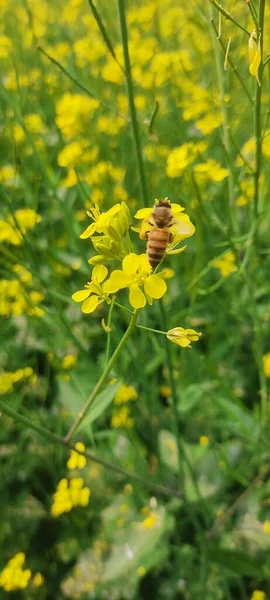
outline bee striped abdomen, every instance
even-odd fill
[[[150,264],[154,268],[160,263],[165,253],[168,244],[170,239],[170,233],[162,228],[157,228],[150,231],[148,236],[147,251],[147,256]]]

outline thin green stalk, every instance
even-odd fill
[[[110,352],[111,334],[111,330],[112,314],[115,303],[115,301],[113,297],[109,310],[107,325],[107,341],[106,346],[105,363],[106,365],[109,361]]]
[[[232,17],[228,11],[224,9],[221,5],[216,2],[216,0],[209,0],[212,5],[213,6],[218,10],[220,14],[221,14],[226,18],[224,19],[229,20],[232,22],[247,35],[250,37],[250,33],[239,23]]]
[[[140,182],[141,198],[141,202],[143,206],[147,206],[148,203],[147,198],[147,188],[140,140],[139,130],[134,99],[132,78],[131,69],[128,46],[128,38],[126,21],[125,10],[125,0],[118,0],[118,7],[119,19],[122,43],[125,68],[125,74],[127,91],[131,121],[134,144],[135,153]]]
[[[71,437],[75,432],[85,417],[91,403],[96,397],[105,383],[108,376],[113,366],[117,360],[122,351],[131,335],[135,327],[138,316],[139,311],[135,310],[131,319],[128,327],[126,331],[106,366],[101,376],[95,386],[92,392],[73,423],[68,432],[64,438],[64,443],[68,443]]]
[[[114,51],[114,50],[113,46],[108,36],[106,28],[98,11],[93,1],[94,0],[88,0],[89,5],[95,20],[98,26],[104,42],[108,49],[111,55],[122,71],[123,71],[123,67],[122,66],[119,62]]]
[[[152,332],[164,335],[167,335],[167,332],[154,329],[144,326],[140,325],[137,324],[137,327]]]
[[[234,72],[250,102],[253,106],[253,101],[251,96],[244,82],[241,77],[230,56],[227,56],[227,61],[231,67],[233,72]],[[222,49],[225,57],[226,53],[226,48],[221,37],[221,36],[218,35],[218,31],[214,23],[213,19],[211,19],[211,24],[215,32],[217,40]]]
[[[39,45],[37,49],[45,56],[56,66],[61,70],[63,74],[73,82],[78,87],[86,94],[90,97],[96,100],[103,106],[114,113],[116,115],[127,121],[127,118],[116,110],[116,109],[105,103],[98,98],[65,68],[61,63],[51,56]]]
[[[90,461],[94,462],[127,478],[137,481],[145,486],[150,488],[157,493],[163,494],[169,496],[180,498],[183,496],[181,492],[162,485],[157,484],[148,479],[145,479],[135,473],[127,471],[108,461],[98,457],[87,450],[82,452],[75,448],[73,444],[68,442],[66,445],[69,449],[74,450],[85,457]],[[0,400],[0,408],[2,412],[22,425],[36,432],[44,438],[54,443],[63,445],[65,443],[61,437],[40,425],[30,420],[26,417],[17,412],[4,402]]]
[[[261,125],[261,107],[262,85],[263,72],[264,68],[263,61],[263,52],[264,28],[265,0],[259,0],[259,5],[258,22],[259,28],[257,31],[257,37],[261,50],[261,63],[259,67],[257,80],[255,82],[255,95],[254,118],[254,130],[256,147],[255,160],[254,189],[254,217],[257,218],[258,214],[259,192],[259,182],[261,171],[262,144]]]
[[[217,40],[212,29],[211,30],[211,34],[215,59],[218,84],[220,102],[220,106],[222,117],[222,134],[224,147],[226,154],[227,167],[229,172],[228,181],[229,202],[227,204],[227,212],[230,229],[230,233],[233,233],[234,229],[234,221],[232,211],[235,204],[234,201],[234,186],[233,163],[229,133],[229,123],[227,107],[225,99],[225,87],[223,66]],[[213,8],[210,7],[211,18],[213,15]]]

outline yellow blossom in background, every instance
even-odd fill
[[[223,181],[227,176],[228,178],[229,173],[228,169],[221,167],[219,163],[213,159],[209,159],[207,162],[203,163],[196,164],[193,168],[194,172],[196,175],[196,180],[203,181],[208,179],[215,182],[219,182]]]
[[[6,58],[11,55],[10,54],[12,51],[12,40],[8,37],[4,35],[0,35],[0,59],[2,58]]]
[[[53,496],[53,503],[51,508],[51,512],[52,516],[57,517],[66,512],[70,512],[74,507],[80,506],[85,507],[88,505],[90,496],[90,489],[86,487],[83,487],[83,482],[84,483],[82,478],[75,478],[69,481],[65,478],[60,481],[58,485],[55,493]]]
[[[249,71],[251,75],[257,78],[258,78],[258,71],[260,66],[261,60],[261,55],[260,40],[258,44],[254,38],[255,38],[257,34],[256,30],[253,30],[252,34],[250,35],[248,47],[249,51]]]
[[[87,460],[85,456],[79,453],[85,451],[85,446],[82,442],[78,442],[74,445],[76,450],[71,450],[70,458],[69,459],[67,463],[67,468],[71,470],[79,469],[83,469],[85,466],[87,462]],[[80,452],[75,451],[78,450]]]
[[[99,105],[98,101],[81,94],[72,94],[68,92],[61,97],[56,106],[56,124],[61,131],[63,135],[67,140],[76,139],[79,134],[85,134],[85,128],[90,121],[95,111]]]
[[[77,361],[77,355],[73,354],[67,354],[62,360],[62,361],[61,365],[63,369],[68,369],[75,365]]]
[[[270,377],[270,352],[269,352],[263,356],[263,363],[264,373],[266,377]]]
[[[21,552],[15,555],[12,559],[10,559],[0,574],[0,585],[6,592],[10,592],[18,590],[27,588],[29,581],[31,577],[31,573],[30,569],[22,569],[25,562],[25,554]]]
[[[146,571],[145,567],[142,565],[141,565],[137,568],[137,572],[136,570],[138,576],[141,577],[143,577],[145,575]]]
[[[32,583],[34,587],[39,587],[44,583],[44,579],[43,575],[39,572],[37,572],[34,576],[32,580]]]
[[[237,267],[235,263],[235,256],[233,252],[232,251],[228,251],[220,258],[215,259],[212,263],[212,267],[219,269],[222,277],[227,277],[233,272],[237,271]]]
[[[205,446],[209,444],[209,440],[208,436],[204,435],[202,435],[201,437],[200,435],[199,443],[201,446]]]
[[[265,520],[267,521],[264,521],[263,525],[263,529],[264,533],[268,533],[266,534],[270,533],[270,520]]]
[[[26,367],[24,368],[18,369],[14,372],[5,372],[0,375],[0,394],[5,394],[13,390],[13,384],[21,381],[25,379],[29,379],[30,383],[34,383],[35,381],[33,370],[31,367]]]
[[[84,290],[80,290],[76,292],[72,295],[72,299],[76,302],[82,302],[82,306],[81,308],[82,312],[87,314],[91,313],[96,309],[98,305],[105,301],[109,303],[109,299],[107,291],[105,289],[105,284],[101,285],[101,284],[107,276],[109,270],[103,265],[96,265],[93,269],[92,273],[92,277],[91,281],[86,284]]]
[[[185,329],[181,327],[177,327],[168,331],[166,335],[169,340],[174,343],[184,348],[190,348],[191,346],[191,342],[193,342],[198,341],[202,334],[192,329]]]
[[[114,413],[111,419],[111,427],[115,429],[124,428],[129,429],[133,427],[134,425],[134,419],[130,417],[130,411],[128,406],[122,406],[118,411]]]
[[[128,402],[131,400],[136,400],[138,396],[136,391],[134,387],[132,386],[128,386],[122,383],[118,390],[114,400],[114,403],[117,405],[123,404]]]
[[[113,271],[108,280],[104,285],[105,292],[110,293],[114,293],[123,288],[129,288],[129,302],[133,308],[143,308],[147,302],[152,305],[153,299],[159,299],[165,294],[167,287],[165,282],[162,278],[155,274],[151,274],[152,270],[146,255],[144,254],[138,255],[131,253],[124,258],[122,262],[122,270],[117,270]]]
[[[266,597],[265,592],[264,592],[260,590],[254,590],[250,598],[250,600],[266,600]]]
[[[147,517],[140,523],[140,527],[143,529],[152,529],[157,527],[160,526],[161,522],[161,518],[159,514],[157,512],[153,511],[151,511]]]
[[[161,396],[165,398],[170,398],[172,396],[172,392],[171,387],[164,385],[165,386],[161,386],[160,391]]]

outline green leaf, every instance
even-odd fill
[[[88,426],[96,420],[106,409],[113,400],[121,384],[121,381],[117,381],[115,384],[109,385],[98,395],[90,406],[89,410],[85,418],[82,422],[78,429],[84,428]]]
[[[226,398],[217,396],[215,400],[217,406],[221,409],[224,414],[226,418],[226,424],[227,428],[232,430],[238,434],[238,435],[242,434],[246,438],[250,440],[251,436],[251,431],[253,442],[259,434],[259,424],[253,415],[245,407],[238,404]]]
[[[194,384],[187,386],[184,390],[180,392],[180,399],[177,405],[177,408],[180,413],[185,413],[191,411],[195,406],[199,404],[205,394],[209,391],[213,394],[213,390],[216,386],[216,381],[205,381],[205,382]]]
[[[255,560],[254,556],[252,557],[243,552],[236,550],[232,550],[219,548],[215,546],[211,546],[208,550],[208,556],[213,562],[223,566],[240,575],[246,575],[259,578],[263,576],[263,570],[259,564]]]

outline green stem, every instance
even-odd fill
[[[167,335],[167,332],[154,329],[144,326],[140,325],[137,324],[137,327],[140,328],[147,330],[151,332],[158,333],[163,335]]]
[[[256,82],[254,114],[254,130],[256,147],[255,162],[254,187],[254,215],[256,219],[258,215],[259,191],[259,182],[261,170],[262,143],[261,128],[261,107],[262,85],[263,72],[264,68],[263,61],[263,45],[265,2],[265,0],[259,0],[259,9],[258,22],[259,28],[257,31],[257,42],[261,50],[261,61],[258,72],[258,76]]]
[[[253,104],[253,101],[245,84],[241,77],[230,56],[227,57],[227,62],[229,63],[231,67],[233,72],[234,72],[247,96],[251,104]],[[211,20],[211,24],[216,34],[217,40],[222,49],[225,57],[226,53],[226,48],[222,40],[221,36],[218,35],[218,32],[213,20],[212,18]]]
[[[107,337],[106,351],[105,358],[105,363],[106,365],[109,361],[110,350],[111,336],[111,328],[112,314],[115,303],[114,298],[113,298],[109,309],[107,325],[108,326]]]
[[[182,494],[181,492],[162,485],[157,484],[148,479],[145,479],[135,473],[129,472],[117,466],[110,462],[100,458],[86,450],[82,452],[76,449],[72,443],[67,443],[66,445],[69,449],[74,450],[85,457],[89,460],[94,462],[121,475],[139,482],[145,486],[151,488],[161,494],[182,498]],[[0,400],[0,408],[2,412],[22,425],[36,432],[44,438],[58,444],[65,444],[62,438],[54,433],[38,424],[31,421],[27,418],[17,412],[4,402]]]
[[[131,319],[128,327],[126,331],[114,352],[101,376],[95,386],[92,392],[73,423],[68,432],[64,438],[63,442],[65,443],[69,442],[70,439],[77,429],[86,415],[89,407],[92,402],[96,397],[100,391],[106,380],[113,366],[117,360],[122,350],[126,344],[132,333],[135,328],[139,310],[135,310]]]
[[[224,16],[226,20],[230,20],[232,22],[247,35],[250,37],[250,33],[239,23],[232,17],[231,17],[230,13],[226,10],[219,4],[215,1],[217,0],[209,0],[212,5]]]
[[[147,190],[141,146],[140,141],[139,130],[134,99],[132,78],[131,69],[128,46],[128,40],[125,10],[125,0],[118,0],[118,9],[122,43],[125,68],[125,74],[127,91],[131,121],[133,136],[135,153],[140,183],[142,205],[147,207]]]

